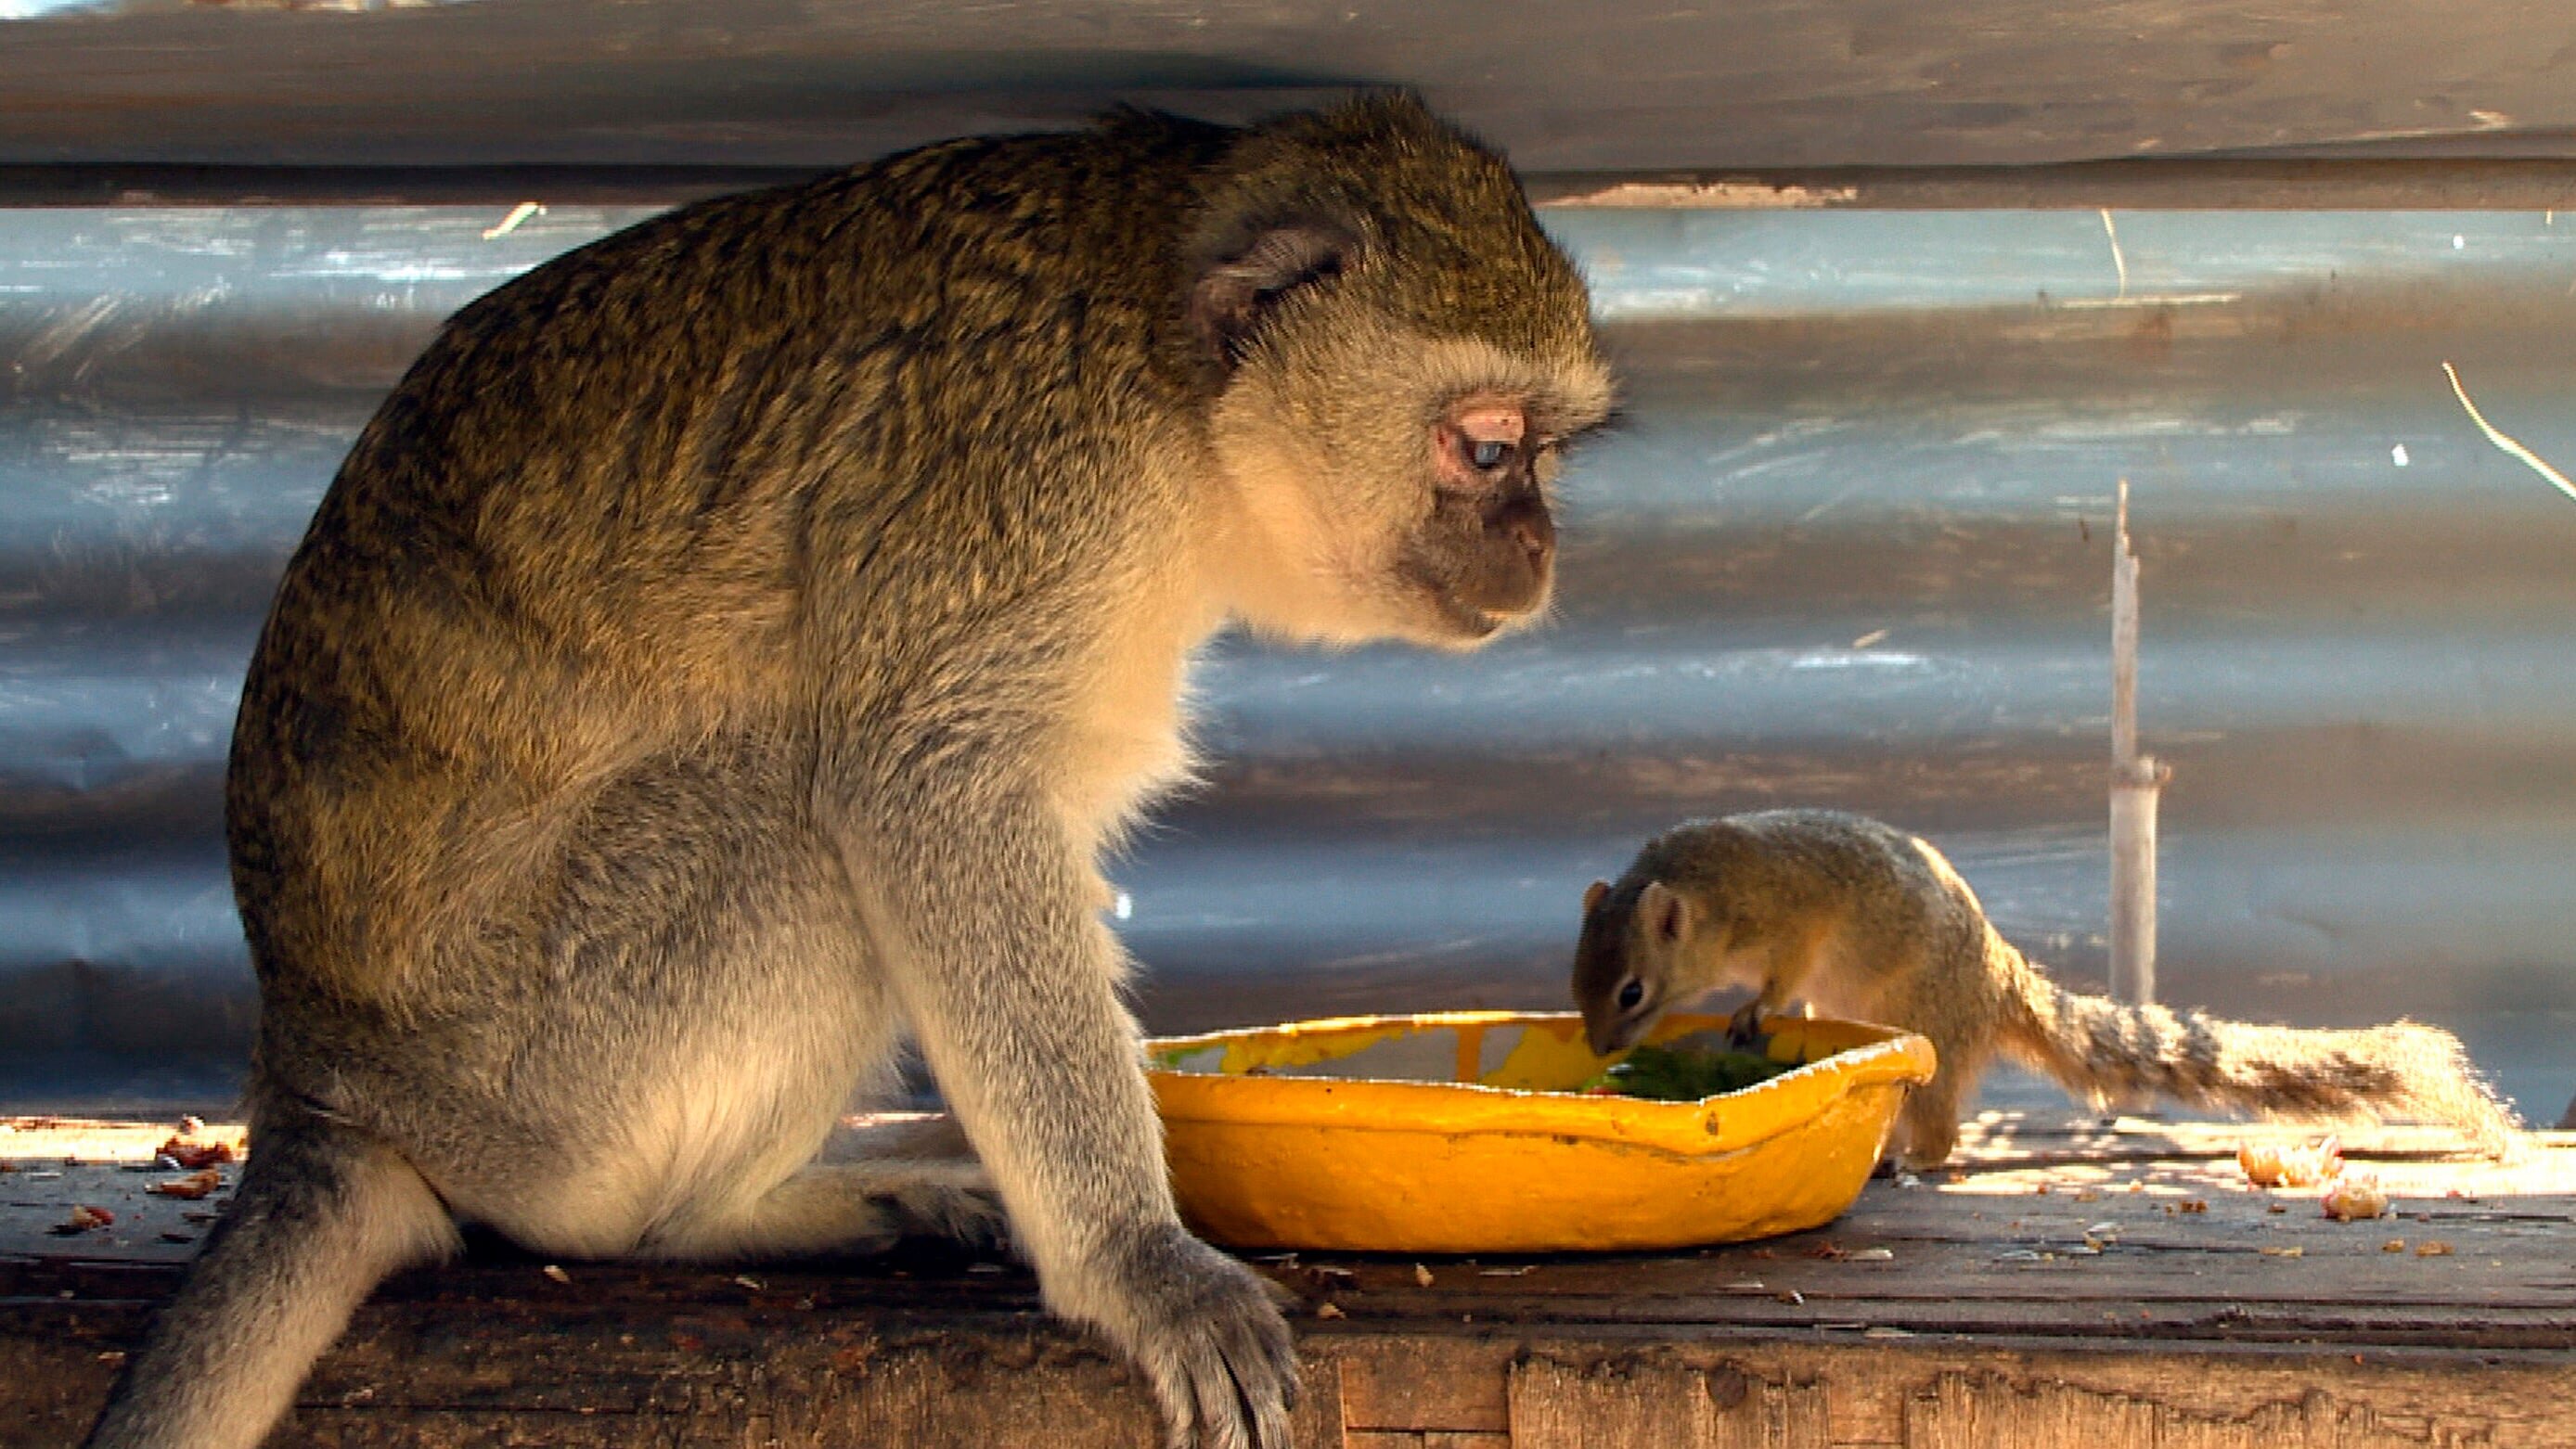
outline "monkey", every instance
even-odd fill
[[[1567,442],[1607,416],[1613,390],[1578,269],[1543,232],[1506,160],[1403,94],[1384,94],[1239,127],[1123,110],[1081,131],[943,142],[796,185],[693,203],[564,254],[468,304],[443,326],[355,440],[287,567],[246,676],[226,777],[227,851],[262,1003],[246,1095],[254,1144],[234,1201],[120,1382],[89,1442],[98,1449],[245,1449],[286,1413],[304,1372],[384,1275],[455,1255],[465,1224],[550,1256],[708,1261],[870,1251],[911,1232],[1010,1241],[1055,1314],[1095,1331],[1141,1370],[1171,1443],[1279,1449],[1297,1384],[1294,1348],[1268,1280],[1192,1235],[1176,1215],[1099,862],[1155,799],[1188,778],[1186,674],[1219,628],[1323,647],[1383,638],[1464,651],[1544,617],[1554,589],[1553,487]],[[973,1163],[813,1160],[844,1103],[884,1082],[908,1042],[973,1145]]]
[[[2508,1155],[2519,1138],[2517,1120],[2473,1069],[2456,1037],[2437,1028],[2405,1021],[2359,1030],[2302,1029],[2244,1023],[2070,992],[2054,983],[1992,926],[1970,887],[1931,843],[1876,820],[1832,810],[1783,809],[1686,822],[1650,840],[1616,883],[1596,881],[1587,889],[1571,984],[1593,1052],[1605,1056],[1635,1045],[1668,1009],[1729,982],[1758,992],[1731,1020],[1728,1035],[1743,1042],[1792,1001],[1917,1032],[1934,1045],[1938,1070],[1899,1112],[1899,1159],[1910,1168],[1936,1166],[1954,1151],[1961,1106],[1995,1055],[2035,1068],[2093,1105],[2160,1098],[2293,1120],[2412,1114],[2456,1125],[2489,1155]]]

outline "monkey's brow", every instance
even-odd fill
[[[1602,418],[1578,428],[1563,432],[1545,431],[1539,439],[1539,446],[1565,451],[1578,444],[1587,444],[1605,436],[1614,435],[1632,424],[1633,415],[1626,410],[1615,408]]]

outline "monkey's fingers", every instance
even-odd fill
[[[1133,1352],[1163,1412],[1170,1449],[1287,1449],[1289,1412],[1295,1398],[1296,1366],[1293,1339],[1274,1297],[1277,1285],[1173,1226],[1170,1239],[1135,1260]]]
[[[1217,1306],[1197,1325],[1178,1361],[1195,1434],[1176,1428],[1175,1443],[1184,1446],[1193,1440],[1204,1449],[1286,1449],[1296,1386],[1295,1348],[1284,1320],[1266,1303],[1266,1295],[1244,1295]]]

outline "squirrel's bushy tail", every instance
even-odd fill
[[[2005,1054],[2050,1076],[2068,1090],[2101,1103],[2164,1098],[2187,1106],[2221,1108],[2291,1119],[2417,1118],[2455,1125],[2491,1156],[2508,1155],[2520,1139],[2518,1121],[2471,1065],[2456,1037],[2442,1029],[2406,1021],[2362,1029],[2303,1029],[2245,1023],[2156,1006],[2137,1007],[2064,990],[2021,962],[2022,981],[2001,1037]]]

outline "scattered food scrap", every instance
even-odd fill
[[[2324,1215],[2339,1222],[2379,1218],[2387,1212],[2389,1200],[2374,1173],[2347,1171],[2336,1178],[2321,1196],[2320,1203]]]
[[[2415,1255],[2427,1257],[2451,1256],[2453,1252],[2451,1245],[2441,1240],[2426,1240],[2417,1244],[2414,1249]]]
[[[221,1176],[217,1169],[209,1167],[181,1176],[149,1184],[147,1191],[159,1196],[191,1200],[203,1199],[221,1188]]]
[[[235,1160],[235,1151],[228,1140],[196,1141],[184,1133],[169,1138],[156,1151],[156,1158],[165,1159],[176,1168],[193,1171],[207,1168]]]
[[[57,1235],[70,1236],[106,1228],[114,1223],[115,1215],[111,1210],[85,1204],[74,1206],[64,1221],[50,1230]]]
[[[2287,1146],[2271,1143],[2246,1144],[2238,1149],[2238,1163],[2247,1180],[2258,1187],[2297,1187],[2317,1185],[2333,1177],[2343,1166],[2337,1138],[2329,1136],[2306,1146]]]

